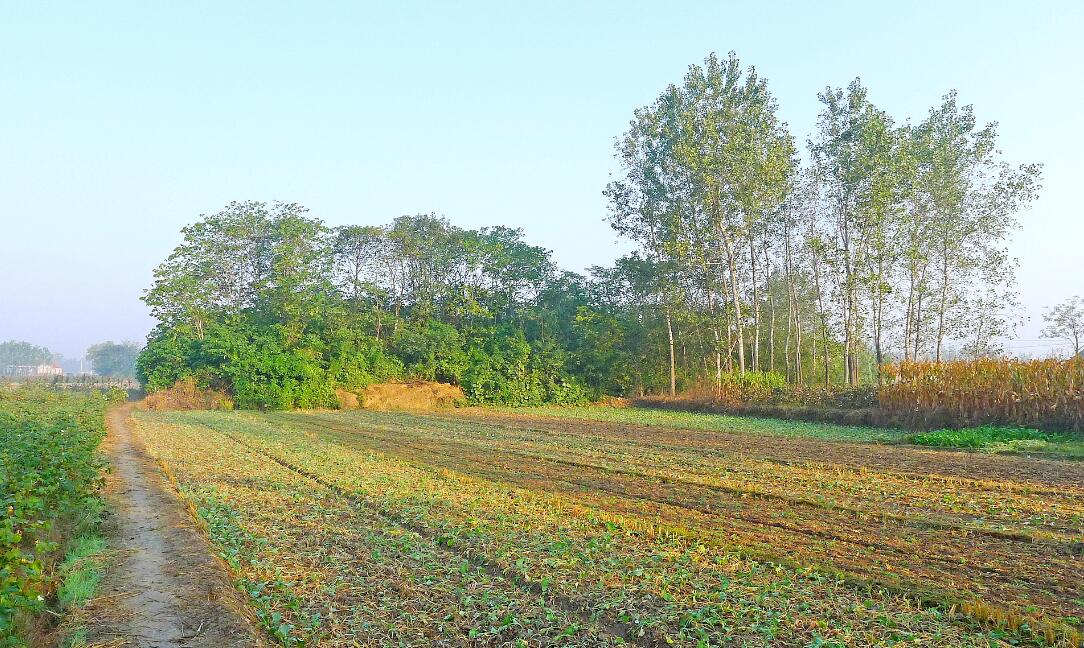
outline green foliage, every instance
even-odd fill
[[[46,347],[41,347],[22,341],[11,340],[0,343],[0,370],[11,365],[27,365],[32,366],[50,362],[54,356]]]
[[[454,383],[458,384],[467,366],[467,357],[461,335],[453,326],[431,319],[412,326],[402,326],[390,343],[390,351],[402,361],[406,377],[424,380]]]
[[[55,539],[54,528],[85,509],[100,485],[102,463],[95,450],[104,435],[103,412],[108,400],[100,394],[80,394],[52,392],[42,389],[23,389],[14,391],[0,390],[0,557],[0,646],[18,645],[18,614],[33,614],[43,611],[47,594],[52,590],[55,576],[50,567],[60,546]]]
[[[155,282],[145,299],[160,322],[137,361],[138,375],[150,392],[190,380],[200,387],[228,392],[239,408],[276,409],[336,407],[336,388],[355,390],[390,380],[427,380],[462,385],[475,403],[541,404],[583,402],[589,393],[570,373],[565,350],[576,342],[547,335],[546,315],[531,303],[530,295],[540,294],[554,273],[547,251],[523,243],[520,231],[502,227],[463,231],[432,215],[399,218],[388,228],[344,227],[331,232],[297,205],[234,203],[184,230],[185,242],[157,269]],[[596,391],[616,383],[598,378]]]
[[[95,534],[81,536],[74,541],[59,569],[59,573],[62,581],[57,593],[58,603],[63,610],[77,607],[93,597],[101,576],[101,565],[99,557],[106,547],[106,542],[101,536]]]
[[[557,349],[539,344],[532,346],[519,331],[505,327],[491,331],[473,341],[467,353],[468,365],[463,377],[462,386],[470,401],[475,404],[523,406],[540,405],[544,403],[559,404],[583,403],[587,400],[587,391],[564,372],[564,359]]]
[[[137,359],[141,350],[140,346],[133,342],[114,343],[111,340],[93,345],[87,349],[86,354],[87,359],[96,373],[103,376],[121,378],[135,378]]]
[[[196,340],[181,336],[177,331],[160,328],[151,334],[145,347],[138,357],[136,365],[138,379],[148,391],[152,392],[168,388],[178,382],[195,373],[198,365],[193,355]]]
[[[913,435],[908,439],[912,444],[937,447],[972,448],[978,449],[989,448],[997,445],[1021,441],[1039,441],[1049,443],[1065,442],[1072,439],[1067,435],[1050,433],[1028,428],[989,426],[980,426],[961,429],[941,429]]]
[[[331,340],[329,348],[328,361],[328,372],[335,383],[349,390],[362,389],[370,384],[384,382],[401,377],[406,373],[402,360],[388,352],[379,340],[369,337],[362,337],[358,339]]]

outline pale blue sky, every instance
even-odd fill
[[[285,200],[303,203],[327,223],[386,223],[399,214],[437,211],[463,227],[502,224],[524,227],[530,241],[551,248],[560,265],[573,270],[610,262],[624,250],[605,223],[602,189],[614,167],[611,145],[634,111],[710,52],[734,51],[767,78],[795,135],[804,144],[819,109],[816,92],[861,76],[873,100],[900,120],[920,117],[951,87],[985,120],[999,120],[1007,160],[1045,163],[1043,197],[1021,219],[1025,226],[1011,248],[1021,261],[1020,288],[1031,319],[1013,347],[1040,353],[1050,345],[1037,341],[1042,306],[1084,292],[1084,211],[1080,206],[1084,44],[1084,2],[779,3],[759,2],[432,3],[24,2],[0,2],[0,339],[25,338],[73,357],[100,339],[142,338],[153,324],[139,298],[155,267],[179,241],[180,227],[234,199]]]

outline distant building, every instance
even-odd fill
[[[32,377],[55,376],[63,375],[64,371],[60,366],[55,364],[23,365],[9,365],[3,368],[2,374],[5,376],[16,377]]]

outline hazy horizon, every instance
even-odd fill
[[[1084,293],[1084,227],[1074,190],[1084,169],[1076,154],[1084,140],[1076,122],[1084,87],[1059,71],[1084,58],[1084,6],[1066,1],[1022,8],[980,2],[910,7],[837,3],[831,12],[796,2],[753,9],[689,2],[680,12],[654,3],[581,6],[432,6],[417,3],[363,9],[344,3],[305,9],[283,5],[224,8],[214,3],[151,7],[129,4],[7,7],[0,50],[7,99],[0,105],[0,180],[6,281],[0,283],[0,340],[22,339],[74,358],[96,341],[142,340],[154,324],[139,298],[154,269],[180,241],[180,228],[234,200],[301,202],[328,224],[385,224],[400,215],[435,211],[462,228],[501,224],[524,229],[528,242],[550,248],[559,267],[572,270],[608,264],[628,248],[607,225],[603,187],[616,167],[612,145],[635,111],[710,53],[732,51],[766,78],[801,149],[820,110],[816,92],[862,78],[872,101],[899,121],[917,121],[952,88],[983,122],[998,121],[1004,159],[1013,164],[1043,163],[1043,188],[1035,205],[1018,216],[1023,227],[1009,249],[1020,261],[1018,288],[1029,320],[1008,349],[1042,356],[1059,343],[1039,340],[1042,308]]]

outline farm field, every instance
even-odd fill
[[[104,549],[96,528],[103,508],[98,496],[103,462],[97,448],[104,435],[103,413],[111,400],[98,393],[55,392],[33,387],[12,389],[0,384],[0,646],[21,646],[48,633],[51,619],[60,617],[88,596],[98,575],[90,556]]]
[[[688,411],[634,407],[608,407],[593,405],[580,406],[502,407],[489,410],[477,409],[478,416],[487,416],[491,412],[538,417],[547,417],[660,427],[746,434],[762,434],[789,437],[861,442],[889,442],[902,440],[907,434],[903,430],[765,418]]]
[[[134,427],[198,512],[270,632],[289,645],[784,645],[807,646],[930,645],[977,646],[1023,644],[1079,645],[1084,603],[1079,581],[1084,561],[1084,463],[840,441],[832,426],[786,423],[788,433],[774,434],[755,419],[698,429],[479,410],[437,415],[371,412],[135,412]]]

